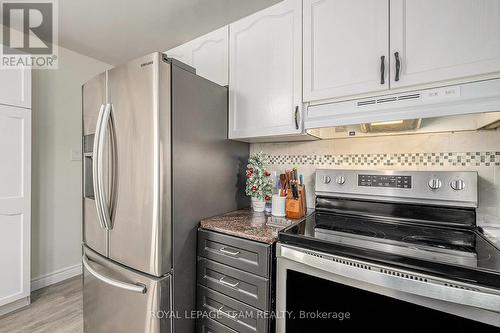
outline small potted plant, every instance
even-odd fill
[[[272,193],[272,180],[270,177],[270,173],[264,167],[269,164],[269,159],[268,155],[262,152],[259,152],[251,155],[248,161],[246,173],[246,194],[251,197],[252,203],[252,207],[255,212],[264,212],[266,201],[270,200]]]

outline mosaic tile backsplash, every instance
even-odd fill
[[[380,170],[396,170],[477,171],[479,176],[479,201],[477,225],[500,228],[500,131],[486,131],[484,132],[467,132],[378,137],[352,138],[303,142],[273,143],[256,143],[251,145],[251,152],[263,151],[269,154],[271,164],[268,169],[279,172],[296,166],[304,176],[307,193],[307,201],[310,208],[314,207],[314,177],[316,168]]]
[[[489,152],[454,152],[447,153],[443,152],[435,153],[406,153],[384,154],[360,154],[338,155],[271,155],[270,160],[272,165],[288,164],[299,165],[334,166],[340,166],[344,167],[355,166],[391,166],[399,166],[403,167],[408,166],[430,166],[443,167],[448,166],[479,167],[500,166],[500,151],[493,151]]]

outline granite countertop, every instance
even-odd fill
[[[299,219],[288,219],[284,217],[277,217],[263,213],[254,212],[250,209],[242,209],[217,216],[201,220],[200,225],[201,228],[252,240],[264,243],[271,244],[277,241],[279,231],[291,225],[301,221],[306,217]],[[307,216],[313,212],[308,211]]]

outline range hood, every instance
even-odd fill
[[[411,134],[458,131],[485,130],[493,130],[500,127],[500,85],[500,79],[493,79],[476,82],[414,91],[339,102],[326,104],[310,105],[307,109],[305,121],[305,127],[308,134],[321,139],[338,138],[349,136],[375,136],[397,134]]]

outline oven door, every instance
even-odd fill
[[[494,290],[438,278],[422,274],[373,264],[282,244],[278,244],[277,249],[277,315],[277,333],[303,332],[306,328],[310,331],[332,331],[336,328],[340,331],[354,331],[371,326],[383,324],[384,331],[399,331],[404,327],[414,331],[435,330],[437,326],[449,329],[479,328],[484,331],[495,326],[500,327],[500,293]]]

